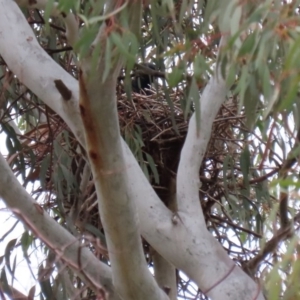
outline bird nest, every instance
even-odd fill
[[[180,90],[172,91],[169,95],[169,103],[166,99],[165,92],[161,89],[153,91],[150,95],[144,95],[133,93],[131,101],[129,101],[125,93],[118,95],[118,107],[121,131],[123,136],[135,154],[146,175],[162,201],[168,205],[168,200],[172,191],[172,184],[176,175],[181,151],[187,132],[189,119],[193,111],[193,105],[186,118],[184,112],[186,109],[183,105],[184,93]],[[223,162],[224,157],[230,153],[232,158],[241,146],[235,138],[234,128],[240,127],[243,116],[237,116],[237,103],[231,99],[223,104],[214,122],[212,130],[212,134],[199,175],[202,181],[208,182],[220,173],[220,169],[215,166]],[[152,165],[154,161],[155,170]]]
[[[162,201],[168,206],[171,195],[175,193],[174,184],[181,151],[187,133],[189,119],[193,111],[193,106],[188,114],[184,115],[183,101],[185,97],[184,92],[179,89],[168,91],[168,97],[163,89],[158,87],[158,90],[148,90],[146,95],[132,92],[130,97],[121,89],[117,89],[117,104],[119,116],[121,134],[131,149],[148,179]],[[78,201],[78,188],[83,172],[85,161],[79,144],[59,116],[51,112],[48,116],[48,123],[41,124],[22,136],[23,152],[31,168],[26,178],[26,182],[39,180],[43,183],[36,192],[47,192],[42,204],[45,209],[49,208],[58,207],[63,218],[75,209],[80,217],[80,223],[88,223],[102,230],[94,185],[91,177],[84,200]],[[238,158],[242,150],[241,140],[237,140],[235,132],[240,130],[243,126],[243,115],[237,115],[237,104],[231,99],[225,102],[220,109],[213,124],[212,135],[199,174],[202,184],[199,192],[202,206],[209,220],[210,209],[224,194],[224,188],[221,183],[223,179],[223,160],[230,155],[231,160]],[[30,151],[35,154],[35,160],[29,163]],[[9,157],[11,162],[15,157]],[[68,165],[62,166],[62,161]],[[54,142],[48,143],[54,138]]]

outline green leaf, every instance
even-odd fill
[[[274,268],[271,273],[270,276],[270,277],[267,283],[268,297],[268,299],[280,299],[280,295],[282,283],[282,281],[279,274],[278,275],[279,270],[276,268]]]
[[[241,154],[240,161],[240,163],[243,176],[243,181],[245,185],[245,186],[249,186],[249,178],[250,162],[250,153],[248,148],[247,145]]]
[[[59,0],[58,4],[58,8],[59,10],[67,13],[68,12],[72,9],[75,9],[76,3],[75,5],[76,1],[63,0]]]
[[[46,23],[46,31],[48,32],[50,31],[49,20],[52,13],[52,12],[54,5],[54,0],[50,0],[46,2],[46,6],[44,14],[44,19]]]
[[[146,158],[149,164],[151,170],[154,176],[154,180],[156,184],[159,184],[159,175],[154,161],[152,157],[152,156],[147,153],[146,154]]]
[[[248,87],[249,77],[249,72],[248,67],[244,66],[243,65],[242,72],[240,78],[238,82],[237,91],[239,93],[240,99],[240,107],[244,104],[245,98],[245,94]]]
[[[285,109],[290,110],[298,97],[297,95],[299,90],[300,75],[298,76],[290,76],[290,77],[287,84],[287,94],[284,98],[283,96],[278,109],[280,111],[281,111]]]
[[[232,217],[235,218],[236,218],[237,214],[241,213],[241,210],[239,209],[240,205],[239,206],[239,201],[234,195],[230,194],[229,194],[227,198],[228,203],[229,203],[231,208],[229,212]]]
[[[299,68],[300,66],[300,37],[298,37],[298,39],[292,43],[289,51],[286,56],[285,64],[284,65],[284,69],[288,72],[292,69]]]
[[[227,74],[227,76],[225,76],[226,70],[226,66],[224,67],[224,71],[222,71],[222,75],[225,79],[226,77],[226,82],[228,87],[232,87],[235,82],[236,82],[237,78],[237,66],[235,64],[231,64],[229,67]]]
[[[10,260],[11,253],[13,250],[16,244],[17,240],[18,239],[12,239],[14,240],[10,240],[7,245],[5,249],[5,263],[7,268],[12,275],[13,275],[13,268],[11,267]]]
[[[245,93],[245,97],[244,102],[246,118],[246,126],[252,130],[253,127],[256,121],[257,115],[256,113],[258,105],[259,105],[259,96],[256,92],[256,88],[253,79],[251,81],[252,84],[253,85],[248,87]]]
[[[230,32],[232,28],[232,35],[234,35],[234,31],[238,28],[239,28],[239,24],[236,24],[237,20],[238,19],[233,20],[232,15],[233,17],[233,14],[236,10],[236,2],[234,1],[226,2],[226,4],[225,6],[225,2],[221,1],[219,5],[221,12],[222,10],[222,15],[218,18],[219,24],[219,29],[220,27],[223,32]],[[212,1],[207,1],[210,2]]]
[[[241,57],[246,55],[247,54],[251,54],[253,53],[255,49],[257,44],[256,39],[256,33],[251,33],[253,34],[248,35],[246,39],[243,42],[238,55]]]
[[[135,59],[135,57],[130,53],[128,48],[126,46],[130,47],[129,46],[129,45],[124,44],[123,38],[118,34],[116,32],[112,32],[109,37],[114,45],[116,46],[120,55],[123,55],[123,58],[127,59],[125,60],[134,61]]]
[[[47,175],[47,171],[49,170],[51,159],[50,153],[48,153],[44,158],[41,163],[40,166],[41,166],[39,176],[41,183],[42,186],[45,190],[46,186],[47,182],[46,183]]]
[[[211,76],[212,74],[212,72],[204,56],[200,54],[199,54],[195,57],[194,64],[194,76],[197,80],[201,80],[205,74],[206,75],[208,72]]]
[[[258,234],[262,234],[263,230],[263,223],[261,215],[259,213],[257,214],[256,214],[255,218],[256,224],[255,222],[256,231]]]
[[[23,256],[27,259],[29,258],[28,254],[28,250],[30,246],[32,243],[33,239],[32,237],[27,230],[22,234],[21,240],[21,244],[23,253]]]
[[[51,284],[49,277],[49,275],[47,275],[47,270],[42,266],[44,265],[40,265],[38,273],[39,273],[39,278],[38,278],[42,292],[46,298],[47,299],[55,299]]]
[[[228,10],[228,19],[230,23],[230,27],[231,35],[233,35],[237,33],[239,31],[240,27],[240,23],[242,15],[242,5],[236,5],[232,15],[230,17],[230,10]],[[231,2],[234,3],[234,2],[235,1]],[[230,7],[230,5],[227,6]]]
[[[181,80],[182,82],[183,76],[183,71],[182,67],[174,67],[171,72],[167,74],[167,80],[170,87],[176,87]]]
[[[85,26],[82,29],[82,31],[79,39],[74,47],[76,52],[79,52],[80,56],[81,57],[85,57],[89,53],[91,44],[92,44],[95,39],[99,29],[98,30],[98,26],[93,26],[89,27]]]

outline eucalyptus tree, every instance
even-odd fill
[[[1,110],[1,130],[6,139],[7,155],[0,155],[0,197],[16,219],[24,224],[24,232],[19,239],[11,239],[5,247],[0,284],[2,296],[8,295],[13,299],[32,299],[36,293],[43,299],[196,299],[264,299],[264,295],[272,299],[291,299],[299,294],[299,240],[297,234],[299,219],[298,182],[299,124],[298,75],[300,48],[298,1],[216,1],[176,0],[148,1],[132,0],[88,1],[0,0]],[[7,280],[8,273],[14,278],[17,270],[12,260],[13,250],[21,247],[27,262],[38,239],[43,250],[36,280],[38,288],[28,287],[28,297]]]

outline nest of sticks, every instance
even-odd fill
[[[168,102],[165,96],[165,91],[161,88],[148,90],[148,95],[136,93],[131,93],[131,100],[122,88],[117,90],[117,102],[121,134],[133,152],[150,182],[163,202],[167,204],[172,188],[178,165],[181,151],[187,133],[189,119],[193,111],[192,104],[189,112],[185,117],[183,103],[185,97],[184,92],[180,89],[169,91]],[[235,139],[236,135],[234,131],[243,125],[244,115],[237,116],[237,103],[230,99],[222,105],[213,125],[211,138],[199,173],[202,183],[203,194],[211,190],[211,182],[217,183],[222,167],[223,158],[229,154],[234,157],[240,153],[240,143]],[[40,167],[47,153],[53,154],[53,145],[46,142],[51,135],[58,140],[63,148],[66,144],[65,137],[60,136],[62,132],[68,129],[58,115],[52,113],[48,119],[48,124],[41,124],[23,136],[23,145],[33,150],[36,156],[35,166],[29,174],[26,180],[33,181],[38,178]],[[68,154],[72,159],[71,167],[75,176],[79,178],[82,170],[82,155],[77,152],[78,143],[71,133],[68,143]],[[55,190],[54,174],[55,166],[49,165],[48,173],[44,186],[46,190]],[[92,203],[93,197],[83,206],[86,214],[86,208],[92,206],[91,215],[88,219],[93,216],[94,222],[99,219],[96,205]],[[69,207],[73,203],[64,203],[64,206]],[[90,197],[94,191],[91,186],[90,191]],[[202,197],[205,201],[208,197]],[[71,202],[69,197],[66,201]],[[34,137],[35,142],[31,143]]]
[[[131,149],[156,192],[160,198],[170,209],[174,209],[173,195],[175,194],[175,179],[181,152],[187,132],[189,119],[193,112],[192,104],[188,114],[184,115],[184,91],[180,88],[168,91],[168,97],[165,96],[165,91],[160,87],[148,91],[146,95],[132,92],[130,98],[124,91],[123,87],[117,87],[116,92],[121,134]],[[36,180],[41,178],[41,170],[47,155],[49,156],[47,170],[44,175],[43,183],[37,192],[47,192],[42,205],[46,208],[60,207],[62,218],[75,210],[79,218],[78,227],[86,223],[90,224],[99,230],[103,230],[99,214],[96,194],[92,177],[90,180],[85,198],[78,201],[78,187],[73,190],[74,194],[66,193],[58,194],[57,170],[59,162],[53,158],[55,151],[54,144],[48,142],[51,136],[55,138],[57,143],[70,161],[69,170],[79,182],[82,175],[85,162],[82,152],[78,151],[79,144],[59,116],[51,112],[48,116],[48,123],[38,125],[32,130],[23,135],[24,155],[30,149],[36,156],[34,165],[26,178],[27,182]],[[225,193],[223,181],[223,163],[225,158],[229,156],[231,160],[238,160],[243,146],[243,141],[237,139],[237,134],[244,125],[244,114],[237,115],[237,104],[233,99],[229,99],[220,108],[213,125],[211,138],[199,172],[202,185],[199,191],[201,203],[207,221],[212,221],[211,217],[212,207],[216,202],[220,202]],[[67,186],[67,180],[63,178],[63,180]]]

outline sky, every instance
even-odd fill
[[[17,220],[13,214],[7,209],[4,203],[0,197],[0,257],[4,256],[7,245],[12,239],[17,239],[17,246],[19,243],[19,246],[11,252],[11,256],[10,261],[12,267],[15,259],[16,268],[15,278],[9,274],[9,272],[6,267],[6,274],[8,279],[8,283],[12,285],[21,292],[27,294],[29,290],[32,286],[36,284],[36,279],[32,275],[29,269],[28,264],[23,257],[23,253],[22,248],[20,242],[21,237],[24,231],[24,226],[20,221],[16,226],[11,232],[8,231],[13,227]],[[38,259],[40,260],[42,254],[40,250],[35,251],[29,248],[28,253],[30,256],[30,266],[33,272],[33,274],[37,274],[38,263]],[[6,155],[8,152],[6,148],[6,143],[5,141],[6,137],[4,133],[0,133],[0,151],[2,155]],[[0,266],[1,272],[5,264],[4,258]],[[7,234],[6,238],[3,236]]]

